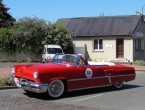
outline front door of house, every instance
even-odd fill
[[[124,58],[124,39],[122,38],[117,38],[116,41],[116,58]]]

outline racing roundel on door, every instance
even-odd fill
[[[85,72],[85,74],[87,78],[91,78],[93,74],[92,70],[89,68],[87,68]]]

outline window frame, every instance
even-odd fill
[[[144,40],[139,38],[138,38],[134,40],[135,45],[135,49],[136,51],[140,51],[144,50]]]
[[[93,39],[93,51],[103,51],[103,39],[102,38]],[[95,41],[97,41],[97,46],[95,45],[96,43]],[[97,47],[97,48],[96,47]]]

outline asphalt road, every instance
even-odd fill
[[[25,93],[22,89],[0,90],[0,110],[144,110],[145,108],[145,103],[144,105],[145,99],[145,73],[141,74],[137,74],[136,80],[129,82],[125,84],[123,89],[122,90],[114,91],[108,87],[99,88],[72,92],[67,93],[63,98],[55,100],[50,99],[41,94],[37,94],[29,95]]]

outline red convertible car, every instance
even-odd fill
[[[15,65],[12,69],[13,76],[12,81],[15,82],[16,86],[20,87],[25,91],[27,92],[44,93],[51,97],[56,98],[58,98],[62,96],[65,91],[71,91],[84,89],[91,88],[106,86],[110,86],[116,89],[121,89],[125,81],[126,82],[131,81],[135,79],[136,74],[135,73],[135,69],[132,67],[128,67],[123,65],[108,63],[104,63],[88,62],[81,57],[80,55],[64,54],[56,54],[52,60],[48,63],[42,64],[31,64]]]

